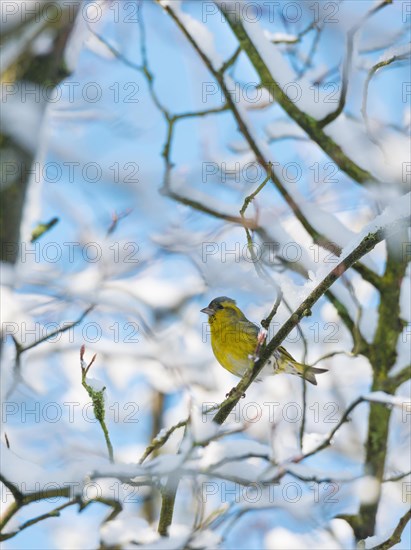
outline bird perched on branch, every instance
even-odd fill
[[[247,319],[240,309],[236,306],[236,302],[228,297],[222,296],[212,300],[209,305],[200,311],[207,314],[211,332],[211,343],[214,354],[219,363],[227,370],[238,377],[242,377],[252,365],[261,346],[261,339],[259,327]],[[318,385],[315,376],[328,370],[313,367],[297,362],[287,351],[284,347],[280,346],[276,349],[263,368],[263,373],[271,374],[284,373],[298,375],[314,385]]]

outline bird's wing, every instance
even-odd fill
[[[242,331],[248,335],[253,337],[257,340],[258,335],[260,331],[259,327],[253,323],[247,320],[248,321],[242,321],[240,322],[241,330]]]
[[[292,356],[284,347],[281,346],[277,348],[278,351],[289,360],[295,363],[297,363],[297,362]]]

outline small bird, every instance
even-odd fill
[[[240,309],[236,305],[236,301],[225,296],[212,299],[209,305],[200,311],[207,314],[211,330],[211,343],[214,354],[219,363],[227,370],[238,377],[242,377],[252,365],[257,351],[261,345],[259,337],[260,331],[259,327],[247,319]],[[263,368],[264,374],[271,374],[284,373],[298,375],[314,385],[318,385],[315,376],[328,371],[326,369],[316,368],[297,362],[287,351],[284,347],[280,346],[276,349]]]
[[[31,238],[30,242],[33,243],[39,239],[42,235],[48,231],[57,223],[58,223],[59,219],[58,217],[54,217],[48,222],[42,222],[37,225],[33,230],[31,234]]]

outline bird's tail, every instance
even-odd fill
[[[297,362],[284,347],[280,346],[274,353],[274,371],[280,373],[286,373],[300,376],[312,384],[317,386],[316,375],[328,372],[327,369],[324,369],[310,366]]]
[[[295,366],[298,372],[299,377],[300,376],[312,384],[317,386],[316,375],[324,373],[329,370],[320,368],[313,367],[300,363],[296,363]]]

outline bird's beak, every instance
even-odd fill
[[[209,307],[206,307],[200,310],[200,311],[210,316],[214,314],[215,313],[213,309]]]

